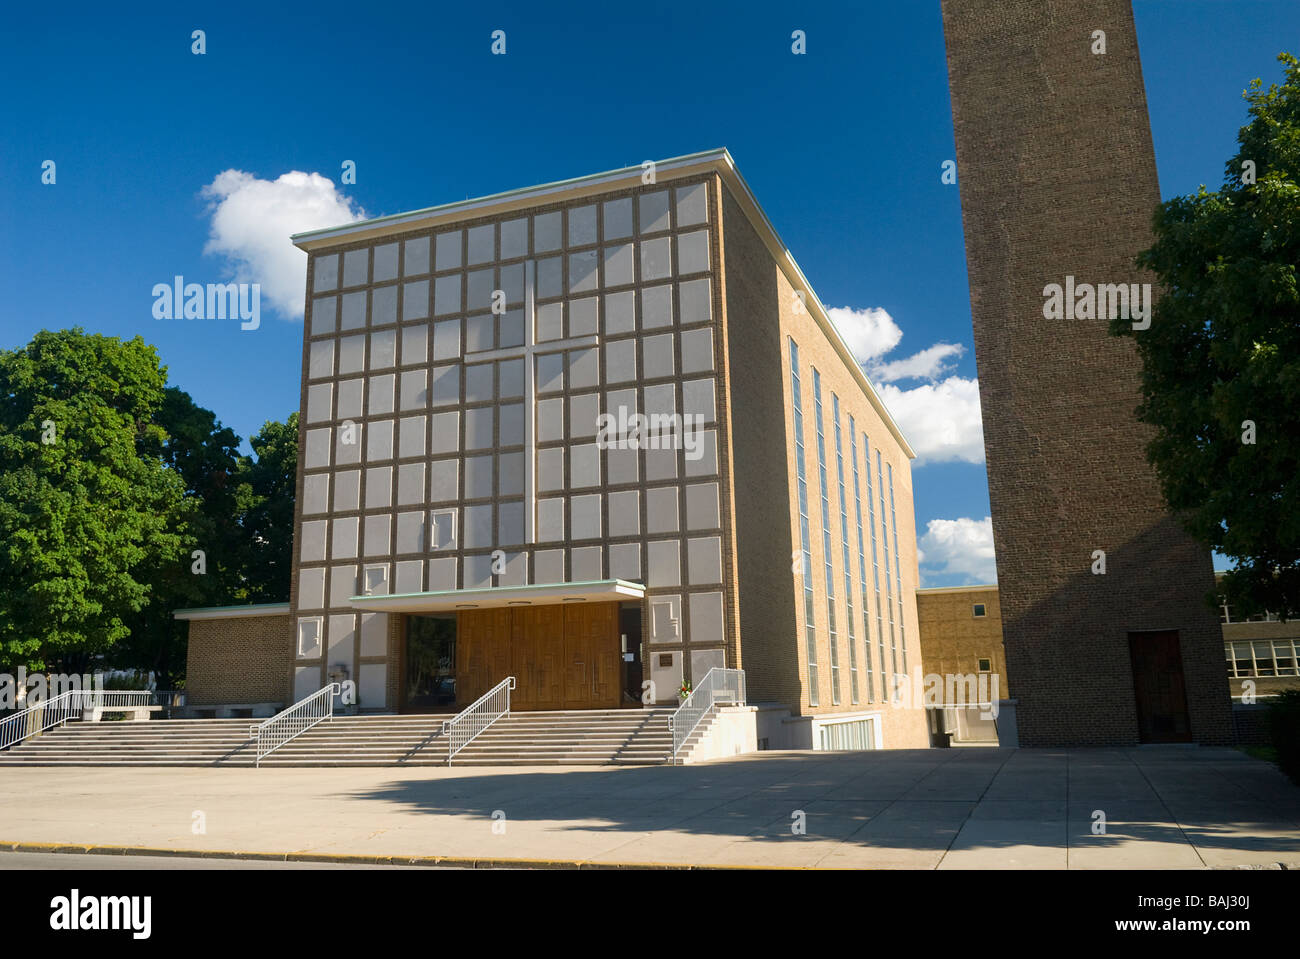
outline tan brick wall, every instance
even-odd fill
[[[880,710],[885,747],[926,746],[929,741],[923,709],[885,704],[882,690],[871,569],[867,570],[869,616],[864,619],[860,594],[849,418],[852,414],[857,435],[863,527],[868,568],[871,554],[863,434],[870,440],[878,550],[887,547],[881,539],[880,488],[874,480],[876,448],[892,468],[903,594],[898,671],[903,672],[902,650],[906,649],[908,672],[921,664],[915,600],[918,573],[909,458],[822,327],[807,310],[796,306],[795,290],[724,185],[723,219],[733,418],[733,442],[741,600],[741,639],[751,701],[768,699],[796,706],[801,715],[822,715]],[[803,586],[799,573],[791,573],[792,555],[801,549],[788,337],[793,337],[799,350],[818,667],[819,706],[810,706],[803,623]],[[821,375],[839,660],[839,705],[833,704],[812,367]],[[852,702],[832,394],[840,401],[859,683],[858,702]],[[872,656],[872,694],[868,695],[864,655]],[[894,589],[885,590],[883,555],[880,560],[882,602]],[[869,648],[864,650],[864,624],[871,630]],[[898,597],[894,593],[893,608],[897,620]],[[888,543],[893,571],[893,538]],[[887,646],[890,617],[885,617]]]
[[[217,705],[233,703],[275,702],[288,704],[291,694],[292,632],[288,613],[273,615],[212,620],[190,620],[189,627],[186,691],[188,705]]]
[[[751,702],[778,702],[795,707],[804,699],[796,650],[799,632],[789,557],[797,545],[786,517],[794,502],[788,480],[793,474],[785,431],[772,427],[785,421],[781,340],[777,306],[776,265],[726,187],[721,189],[724,305],[730,388],[727,405],[730,417],[731,459],[734,469],[730,481],[734,494],[741,664],[746,671],[747,694]]]
[[[997,587],[959,590],[919,591],[916,596],[923,670],[925,674],[975,674],[979,672],[979,659],[989,659],[992,673],[998,676],[998,693],[1000,698],[1013,698],[1007,675],[1000,606]],[[976,604],[984,604],[985,616],[976,618],[973,611]]]

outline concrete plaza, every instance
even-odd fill
[[[550,864],[956,869],[1023,868],[1132,869],[1300,866],[1300,792],[1271,765],[1227,748],[1147,747],[1131,749],[1028,750],[967,748],[860,752],[770,752],[687,767],[464,767],[411,769],[8,768],[0,778],[0,849],[74,846],[308,857],[449,860],[448,864]]]

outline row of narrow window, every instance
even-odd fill
[[[849,694],[852,705],[860,702],[860,678],[864,683],[867,702],[898,700],[908,670],[901,568],[892,465],[883,462],[881,449],[875,448],[875,484],[871,467],[871,446],[866,433],[861,433],[866,495],[866,528],[869,532],[879,671],[873,668],[871,613],[868,601],[858,433],[852,414],[848,421],[859,574],[857,607],[854,602],[843,433],[838,395],[831,393],[839,506],[841,550],[849,657]],[[792,337],[789,341],[801,559],[799,568],[804,600],[804,630],[810,706],[819,706],[819,693],[805,443],[798,347]],[[820,371],[813,367],[813,392],[821,515],[832,703],[839,706],[842,693],[833,563],[830,494]],[[862,670],[859,676],[857,608],[862,609]],[[879,561],[884,556],[884,599],[882,603]],[[879,528],[875,523],[878,504]]]

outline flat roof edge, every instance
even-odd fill
[[[212,607],[189,608],[173,611],[174,620],[204,620],[238,618],[274,615],[286,615],[290,613],[290,604],[286,603]]]
[[[451,214],[487,216],[496,208],[526,200],[560,196],[633,178],[640,179],[644,173],[643,164],[567,179],[434,206],[291,235],[294,245],[304,249],[320,245],[322,241],[347,239],[360,234],[399,228],[414,229],[424,222],[445,219]],[[675,172],[695,166],[710,166],[732,162],[725,147],[654,161],[656,176],[660,171]]]

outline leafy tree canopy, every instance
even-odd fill
[[[127,342],[77,329],[40,333],[23,349],[0,352],[0,660],[78,672],[89,656],[103,652],[127,634],[126,620],[148,604],[152,589],[140,571],[176,559],[182,544],[185,524],[174,521],[184,492],[181,477],[147,452],[165,441],[156,417],[164,402],[165,373],[155,350],[138,337]]]
[[[268,422],[250,442],[257,457],[239,455],[240,438],[168,380],[155,349],[139,338],[124,341],[75,329],[40,333],[23,349],[0,352],[0,666],[81,673],[93,666],[154,671],[162,688],[177,686],[185,672],[186,628],[171,615],[177,608],[285,601],[289,593],[298,433],[296,412],[284,423]]]
[[[1229,600],[1240,607],[1300,616],[1300,285],[1300,59],[1282,53],[1286,82],[1265,87],[1257,78],[1245,93],[1251,121],[1239,130],[1239,152],[1228,161],[1221,189],[1173,199],[1157,208],[1154,245],[1138,257],[1138,265],[1154,272],[1164,288],[1149,329],[1136,332],[1126,320],[1113,321],[1112,333],[1134,337],[1143,365],[1140,419],[1156,428],[1148,450],[1168,503],[1196,538],[1238,563],[1222,584]]]

